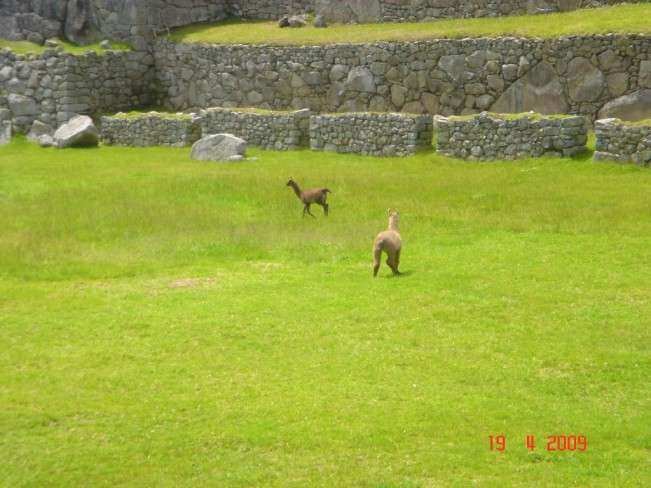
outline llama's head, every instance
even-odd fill
[[[389,219],[389,228],[392,229],[398,229],[399,221],[399,214],[397,210],[388,209],[387,211]]]
[[[287,183],[286,182],[286,186],[294,186],[296,184],[293,179],[293,178],[290,177]]]

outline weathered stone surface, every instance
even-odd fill
[[[73,118],[68,122],[60,126],[54,134],[54,139],[55,143],[58,148],[95,146],[99,143],[99,133],[91,118],[87,116],[80,115]]]
[[[288,18],[288,26],[290,27],[297,28],[304,27],[307,25],[307,21],[305,16],[303,15],[293,15]]]
[[[31,98],[25,96],[12,93],[7,98],[10,110],[13,112],[14,116],[30,116],[38,114],[38,108],[35,101]]]
[[[28,139],[34,142],[39,142],[39,138],[43,136],[47,136],[51,140],[54,133],[54,129],[49,125],[42,122],[38,120],[35,120],[27,136]]]
[[[418,148],[431,147],[433,121],[431,116],[425,115],[413,115],[390,113],[354,113],[346,114],[335,114],[315,115],[310,118],[310,145],[313,150],[320,150],[380,156],[406,156],[414,153]]]
[[[628,88],[628,73],[612,73],[606,77],[609,93],[613,96],[619,96],[623,94]]]
[[[483,112],[473,117],[438,117],[436,123],[437,152],[450,156],[478,160],[511,159],[526,157],[539,157],[545,154],[559,156],[571,156],[584,150],[587,139],[587,125],[584,117],[574,116],[547,118],[534,114],[526,114],[516,119]]]
[[[464,55],[447,55],[441,57],[438,63],[439,68],[443,70],[453,80],[458,82],[458,81],[462,80],[465,70],[466,64]]]
[[[586,58],[578,57],[572,60],[568,65],[567,70],[568,88],[571,99],[577,102],[590,102],[598,100],[604,89],[605,85],[605,78],[602,72],[597,68]]]
[[[192,146],[191,157],[193,160],[223,162],[236,160],[238,156],[243,157],[246,155],[247,144],[245,140],[230,134],[221,134],[204,136]]]
[[[101,142],[108,145],[133,146],[137,147],[160,146],[182,147],[190,146],[201,137],[201,129],[198,118],[195,114],[178,113],[174,114],[151,112],[137,116],[127,116],[123,114],[101,117]]]
[[[596,149],[593,160],[598,161],[609,160],[619,162],[630,162],[647,166],[651,165],[651,122],[645,123],[628,124],[617,118],[608,118],[595,121]]]
[[[320,14],[316,15],[313,23],[314,27],[319,28],[326,28],[328,25],[326,20],[324,16]]]
[[[12,123],[9,121],[0,121],[0,146],[7,144],[11,141],[12,133]]]
[[[637,91],[628,95],[624,95],[605,104],[599,112],[599,119],[616,118],[626,121],[633,121],[651,118],[651,89],[646,89]]]
[[[546,114],[565,113],[568,109],[568,105],[563,96],[562,83],[549,63],[541,62],[529,71],[525,76],[514,83],[503,93],[491,107],[491,111],[499,113],[517,113],[531,111]]]
[[[380,0],[315,0],[315,11],[324,17],[327,21],[339,23],[362,23],[377,22],[381,17],[382,12]]]
[[[374,93],[376,90],[376,86],[373,74],[366,67],[355,67],[349,71],[345,86],[346,90],[352,90],[361,92]]]
[[[644,60],[640,62],[639,79],[638,81],[641,88],[651,88],[651,60]]]
[[[212,108],[200,111],[199,120],[202,134],[229,133],[246,140],[248,145],[277,150],[289,150],[308,146],[310,109],[306,109],[288,112],[274,111],[253,112],[244,110],[221,108]]]

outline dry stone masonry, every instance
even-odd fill
[[[194,114],[177,113],[173,114],[151,112],[143,114],[117,114],[113,116],[102,116],[101,121],[101,137],[103,144],[141,147],[152,146],[164,146],[177,147],[192,146],[201,136],[201,129],[198,117]]]
[[[543,114],[570,113],[585,115],[593,121],[606,103],[625,97],[639,97],[641,92],[651,86],[651,37],[643,35],[595,35],[545,39],[523,39],[519,38],[438,40],[411,42],[385,42],[359,45],[287,46],[198,45],[159,41],[155,48],[156,73],[160,89],[158,103],[172,110],[185,110],[213,106],[249,106],[281,110],[309,108],[316,112],[356,112],[363,111],[425,113],[446,115],[479,113],[483,111],[519,113],[532,110]],[[623,112],[640,109],[623,100]],[[651,112],[651,103],[642,108]]]
[[[93,52],[76,56],[52,49],[37,56],[17,55],[6,49],[0,51],[0,109],[7,109],[16,129],[21,132],[27,132],[36,119],[56,127],[78,114],[96,114],[147,105],[151,103],[153,75],[153,57],[146,52],[110,51],[100,55]]]
[[[284,112],[260,110],[244,110],[221,108],[211,108],[200,112],[200,122],[203,135],[214,134],[223,132],[233,134],[246,140],[249,145],[262,147],[267,149],[286,150],[294,149],[308,145],[308,137],[310,110],[303,110],[288,112]]]
[[[593,156],[596,161],[605,160],[610,160],[622,162],[630,162],[647,166],[651,165],[651,119],[634,123],[629,123],[616,119],[603,119],[595,122],[596,144],[596,151]]]
[[[431,116],[389,113],[344,113],[336,114],[315,115],[310,118],[310,147],[314,150],[320,150],[378,156],[405,156],[413,154],[419,149],[431,147],[432,137],[432,120]]]
[[[553,156],[569,156],[585,151],[587,138],[587,126],[585,118],[580,116],[560,116],[544,117],[536,114],[508,115],[482,113],[475,116],[436,118],[436,146],[439,153],[458,158],[478,160],[511,159],[548,155]]]

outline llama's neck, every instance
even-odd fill
[[[293,182],[292,181],[291,186],[297,197],[301,198],[301,191],[297,183]]]
[[[389,220],[388,229],[394,231],[398,232],[399,231],[397,219],[393,218],[390,218]]]

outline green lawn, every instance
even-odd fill
[[[296,44],[300,45],[342,43],[359,43],[394,40],[398,41],[443,38],[516,36],[551,38],[570,35],[617,33],[651,33],[651,4],[620,5],[596,9],[586,9],[565,13],[473,19],[456,19],[414,23],[386,23],[343,25],[333,25],[325,29],[319,29],[312,26],[298,29],[286,28],[281,30],[275,21],[227,21],[210,25],[200,24],[181,28],[172,33],[171,39],[178,42],[230,44]]]
[[[18,54],[39,54],[48,49],[46,46],[37,44],[27,41],[12,41],[4,39],[0,39],[0,49],[6,48]],[[108,52],[101,48],[99,43],[84,45],[80,45],[74,44],[68,41],[58,40],[60,46],[65,52],[78,55],[91,51],[100,54]],[[132,48],[128,44],[119,42],[111,42],[111,50],[128,50]]]
[[[225,165],[191,162],[188,149],[41,149],[20,139],[0,150],[0,486],[329,486],[405,487],[426,486],[650,486],[649,334],[651,319],[651,169],[592,161],[586,156],[572,160],[547,159],[489,163],[461,162],[426,153],[406,159],[381,159],[299,151],[290,153],[251,151],[257,161]],[[371,243],[376,232],[384,228],[389,205],[402,211],[403,276],[394,279],[383,265],[379,279],[371,277]],[[306,185],[327,185],[331,190],[331,217],[302,218],[299,202],[284,184],[289,176]],[[546,452],[545,435],[586,434],[588,452]],[[502,454],[489,451],[488,435],[505,433],[508,449]],[[537,435],[537,451],[530,453],[523,447],[525,434]]]

